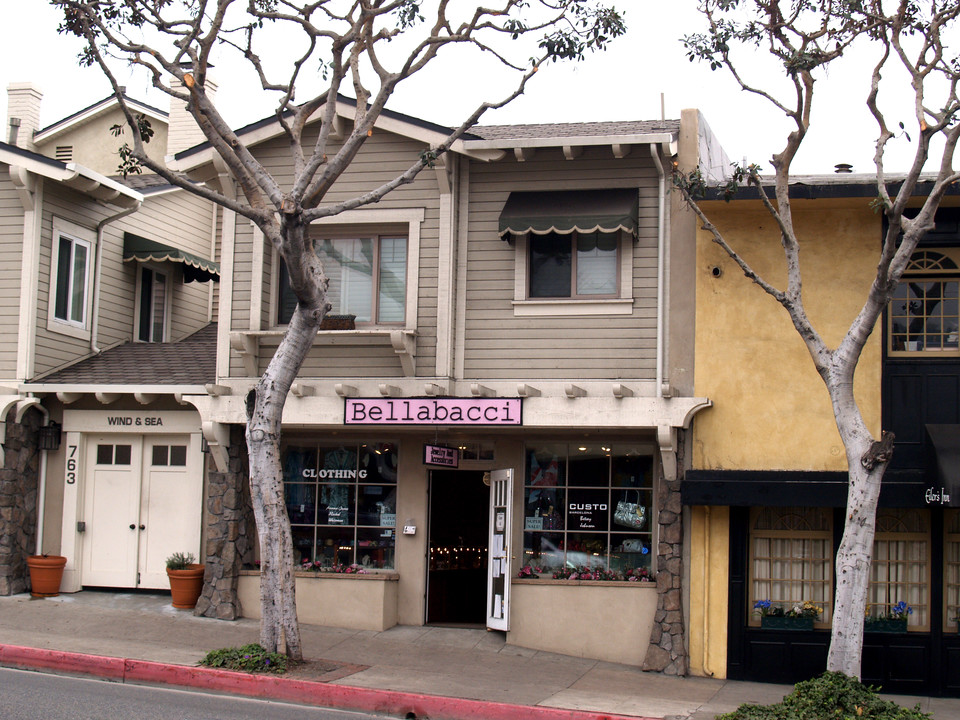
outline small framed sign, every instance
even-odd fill
[[[459,451],[455,448],[428,444],[424,444],[424,464],[449,468],[458,468],[459,462]]]

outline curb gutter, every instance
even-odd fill
[[[538,706],[528,706],[387,690],[365,688],[200,667],[166,664],[148,661],[0,644],[0,665],[22,669],[51,670],[62,673],[93,676],[122,683],[160,684],[202,689],[233,695],[286,701],[314,706],[388,714],[410,719],[457,720],[659,720],[652,718]]]

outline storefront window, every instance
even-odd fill
[[[592,443],[586,444],[546,443],[528,447],[525,456],[524,564],[539,568],[544,575],[579,569],[601,569],[624,573],[629,570],[650,569],[652,555],[653,457],[647,446],[611,443]]]
[[[397,448],[391,444],[377,443],[330,445],[290,445],[283,450],[284,493],[292,529],[296,563],[319,562],[322,567],[348,566],[354,564],[373,569],[394,569],[396,521]]]
[[[944,559],[945,563],[944,582],[944,604],[946,614],[943,621],[944,628],[956,632],[958,625],[958,616],[960,616],[960,510],[948,510],[945,514],[945,530]]]
[[[929,565],[930,561],[929,514],[926,510],[912,509],[882,508],[878,510],[871,579],[868,596],[867,616],[886,616],[899,602],[904,602],[910,609],[907,619],[910,630],[929,630]]]
[[[810,602],[821,610],[816,623],[821,626],[829,626],[831,613],[833,552],[832,547],[832,511],[827,508],[797,507],[764,507],[751,509],[750,540],[750,576],[749,621],[751,625],[760,626],[760,615],[752,611],[757,604],[769,601],[772,607],[787,612],[795,606]]]

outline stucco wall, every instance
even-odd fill
[[[699,469],[752,469],[845,470],[846,462],[825,387],[785,310],[744,275],[707,233],[700,229],[697,242],[696,395],[710,398],[715,405],[698,416],[694,427],[693,466]],[[831,348],[837,344],[863,304],[876,269],[881,235],[881,220],[864,199],[794,201],[794,221],[800,238],[804,304],[815,327]],[[777,229],[769,215],[755,202],[738,200],[728,204],[706,203],[706,212],[731,244],[758,273],[779,288],[786,287],[785,261]],[[855,379],[856,398],[872,433],[880,433],[881,334],[878,329],[867,342]],[[715,278],[712,268],[719,268],[722,274]]]

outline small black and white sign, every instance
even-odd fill
[[[458,449],[445,446],[426,444],[424,446],[424,464],[449,468],[458,468],[459,464],[459,453]]]

